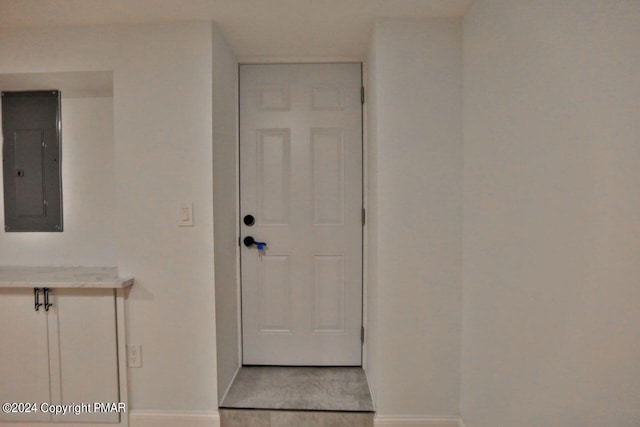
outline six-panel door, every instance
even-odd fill
[[[256,245],[241,247],[243,364],[300,365],[361,365],[362,287],[362,143],[361,64],[280,64],[275,65],[243,65],[240,69],[240,102],[241,216],[254,215],[256,224],[248,225],[241,221],[241,237],[253,236],[256,241],[268,243],[262,255]]]

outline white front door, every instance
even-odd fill
[[[243,363],[249,365],[361,365],[362,285],[362,116],[361,89],[361,64],[271,64],[267,65],[241,65],[240,70],[240,129],[241,255]],[[243,241],[248,237],[268,245],[261,255],[258,244],[246,246]]]

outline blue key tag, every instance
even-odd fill
[[[263,242],[256,242],[256,244],[260,261],[261,261],[263,256],[265,252],[265,248],[266,244]]]

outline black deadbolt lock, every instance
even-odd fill
[[[24,177],[25,175],[25,171],[22,169],[18,169],[17,172],[17,177]]]
[[[243,220],[244,224],[248,226],[252,226],[255,224],[255,220],[254,216],[249,214],[249,215],[244,216]]]

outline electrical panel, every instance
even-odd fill
[[[58,90],[41,91],[2,92],[3,169],[5,232],[63,232],[61,168],[61,95]]]

